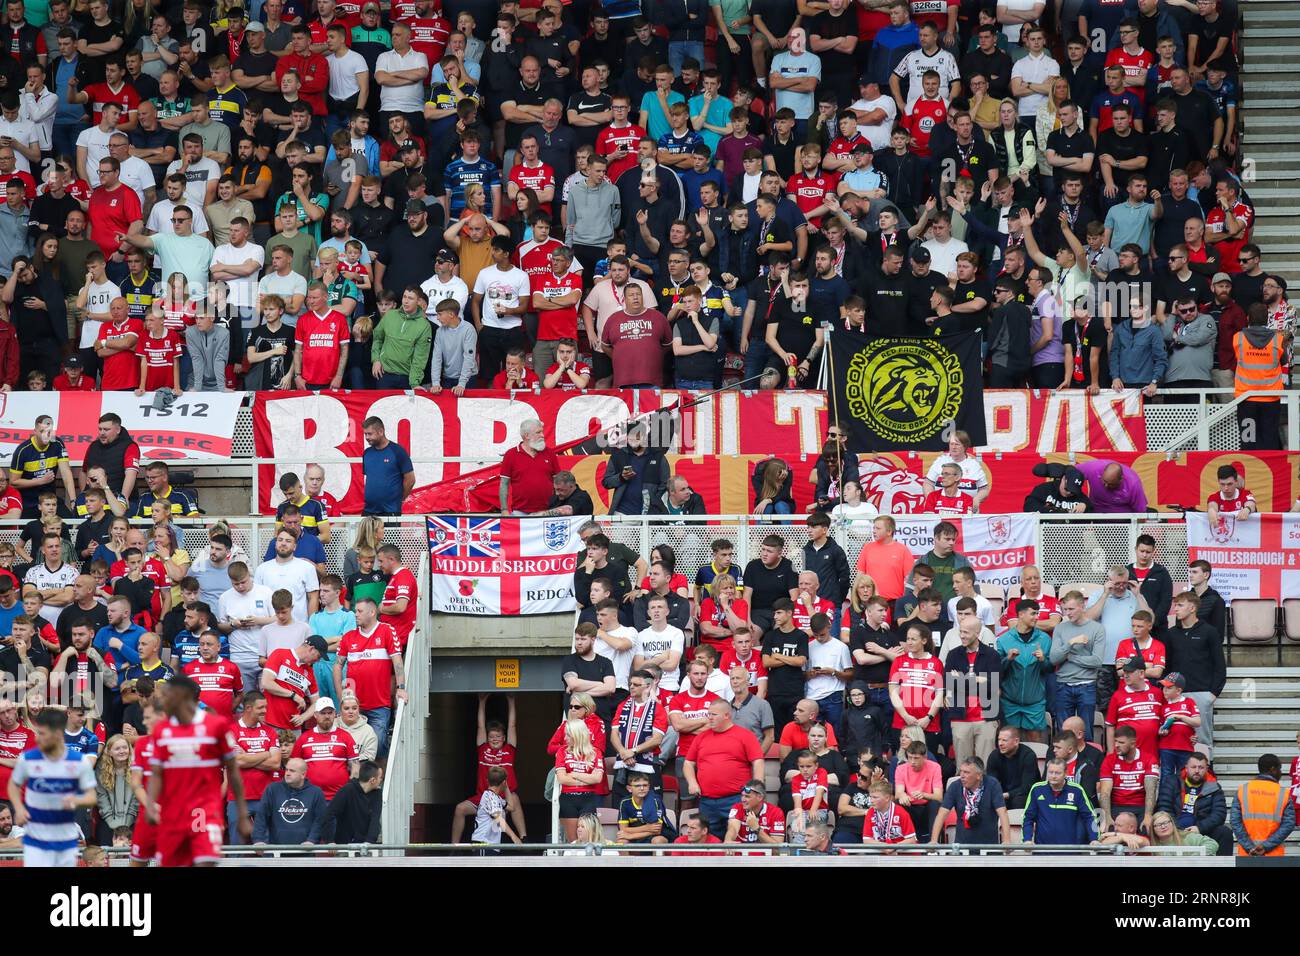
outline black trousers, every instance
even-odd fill
[[[1241,430],[1241,446],[1243,450],[1282,450],[1282,445],[1279,433],[1281,402],[1255,401],[1245,400],[1238,407],[1238,419]]]
[[[492,379],[502,370],[507,353],[513,348],[527,349],[529,344],[523,325],[512,329],[502,329],[484,325],[478,337],[479,359],[479,375],[481,387],[487,388],[491,386]]]
[[[769,695],[768,702],[772,710],[774,722],[774,739],[779,740],[783,727],[794,720],[794,709],[803,696],[777,697]]]
[[[989,387],[995,389],[1017,389],[1026,387],[1026,375],[1025,371],[1009,372],[1004,366],[992,365],[990,370],[989,381]]]
[[[749,35],[732,34],[740,50],[733,54],[727,44],[725,38],[719,35],[716,48],[716,59],[721,81],[720,88],[724,96],[730,96],[732,79],[736,81],[738,87],[753,87],[754,81],[751,40]]]

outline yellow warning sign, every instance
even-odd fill
[[[496,659],[495,684],[498,689],[518,689],[520,685],[520,660],[515,658],[508,659]]]

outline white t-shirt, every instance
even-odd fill
[[[996,626],[997,620],[991,604],[983,595],[977,593],[972,597],[977,606],[976,613],[982,624],[990,628]],[[948,619],[953,621],[957,620],[956,605],[960,598],[954,597],[949,600],[947,605]]]
[[[636,651],[636,643],[637,633],[635,629],[630,627],[618,627],[609,632],[612,637],[627,639],[633,641],[633,646],[624,651],[619,651],[597,637],[594,643],[594,647],[597,654],[610,660],[613,666],[617,688],[626,690],[632,661]]]
[[[240,265],[251,259],[256,260],[259,269],[246,277],[226,280],[228,305],[243,308],[253,308],[256,304],[259,285],[258,275],[265,262],[265,252],[263,247],[247,240],[242,247],[237,248],[228,242],[215,248],[211,265]]]
[[[331,54],[326,56],[330,77],[328,92],[333,99],[345,100],[359,93],[360,88],[356,78],[357,73],[368,73],[368,66],[364,58],[354,51],[346,50],[342,57]]]
[[[52,570],[47,567],[44,559],[39,559],[27,571],[23,579],[24,584],[31,584],[41,590],[71,587],[79,574],[79,568],[66,562],[62,563],[58,569]],[[56,625],[63,607],[44,603],[39,615],[52,625]]]
[[[206,204],[206,187],[209,182],[215,183],[221,176],[221,169],[213,159],[204,157],[196,162],[190,164],[183,174],[186,178],[185,197],[187,204],[193,209],[195,205],[201,208]],[[180,172],[182,161],[178,159],[169,164],[166,171],[168,176]]]
[[[281,625],[275,622],[261,627],[259,656],[267,657],[274,651],[280,649],[292,650],[302,644],[311,632],[307,624],[300,621],[294,621],[287,625]]]
[[[999,0],[999,5],[1004,7],[1009,12],[1025,13],[1033,9],[1039,0]],[[1002,31],[1008,42],[1012,44],[1019,44],[1023,23],[1018,22],[1002,25]]]
[[[893,71],[901,79],[908,79],[907,109],[910,114],[914,104],[924,95],[922,78],[925,72],[933,70],[940,75],[939,96],[946,101],[949,99],[951,84],[954,80],[960,79],[960,72],[956,61],[952,54],[941,47],[932,55],[928,55],[919,48],[906,55]]]
[[[931,254],[931,268],[933,272],[946,277],[956,269],[956,257],[963,252],[969,251],[966,242],[951,237],[947,243],[941,243],[933,239],[925,241],[923,245]]]
[[[174,234],[175,230],[171,220],[173,210],[182,203],[191,210],[193,217],[193,234],[200,235],[210,232],[210,226],[203,211],[202,205],[192,205],[186,200],[178,204],[165,196],[155,203],[146,222],[146,231],[151,234]],[[155,267],[159,264],[158,257],[155,257]]]
[[[877,124],[859,124],[859,132],[867,139],[873,150],[887,148],[897,114],[897,106],[891,95],[882,95],[873,100],[860,99],[854,102],[850,108],[854,111],[864,113],[883,108],[886,114],[885,119]]]
[[[307,594],[320,590],[316,566],[305,559],[295,557],[283,564],[275,559],[264,562],[257,567],[254,577],[256,583],[267,587],[273,592],[280,589],[288,590],[294,596],[294,606],[293,615],[295,620],[306,622],[308,618]]]
[[[146,190],[155,188],[155,182],[152,170],[147,162],[135,156],[129,156],[120,166],[120,181],[135,191],[143,209],[146,203]]]
[[[11,122],[0,116],[0,137],[9,137],[16,142],[26,146],[38,143],[38,135],[34,125],[29,121],[21,119]],[[31,168],[29,160],[16,147],[14,151],[16,170],[30,172]]]
[[[466,318],[464,311],[469,295],[469,291],[464,281],[458,276],[453,275],[448,283],[442,283],[436,273],[421,283],[421,288],[428,298],[426,314],[430,322],[436,322],[436,309],[438,304],[447,299],[453,299],[458,302],[461,308],[461,317]]]
[[[808,668],[823,667],[844,671],[854,666],[847,645],[833,636],[826,641],[810,640],[808,646]],[[812,700],[821,700],[845,689],[845,682],[834,675],[819,675],[806,681],[805,688],[805,696]]]
[[[473,293],[483,296],[481,307],[483,325],[503,329],[511,329],[521,327],[522,317],[518,315],[498,316],[496,310],[498,306],[506,308],[518,308],[522,299],[528,298],[531,294],[530,278],[524,271],[513,266],[504,272],[492,264],[478,273]]]
[[[680,653],[684,650],[685,634],[678,628],[668,624],[661,632],[648,627],[637,634],[632,655],[649,659],[673,650]],[[659,685],[662,690],[676,691],[679,689],[679,669],[665,670]]]
[[[77,137],[76,146],[87,150],[85,166],[89,185],[93,188],[99,186],[100,182],[98,170],[98,165],[101,160],[109,155],[109,142],[110,138],[116,130],[105,132],[97,124],[84,129]]]
[[[269,587],[255,583],[248,593],[242,595],[232,587],[223,592],[218,602],[217,617],[219,621],[238,620],[248,617],[269,617],[273,615],[272,602],[272,591]],[[229,645],[232,661],[255,661],[260,655],[261,639],[260,634],[262,626],[250,628],[234,628],[229,635]]]
[[[110,303],[122,294],[119,286],[111,281],[102,283],[90,283],[85,311],[87,316],[91,313],[105,314],[109,312]],[[94,348],[103,321],[87,318],[83,323],[81,337],[79,343],[79,348]]]
[[[942,467],[947,464],[954,463],[958,464],[962,471],[962,475],[959,481],[959,489],[964,492],[973,496],[975,492],[989,484],[982,465],[972,456],[968,455],[960,462],[955,462],[951,456],[945,453],[934,461],[925,478],[938,487]]]
[[[402,112],[406,113],[422,111],[424,103],[425,81],[401,86],[379,86],[380,107],[383,112]],[[376,62],[376,71],[397,72],[422,68],[427,70],[429,65],[426,55],[411,48],[404,57],[393,50],[389,50],[379,55]]]
[[[1028,53],[1014,64],[1011,75],[1013,79],[1017,77],[1027,83],[1041,83],[1051,77],[1060,75],[1059,64],[1045,51],[1036,57]],[[1036,117],[1038,107],[1048,99],[1045,94],[1032,92],[1018,99],[1019,117],[1030,118]]]
[[[291,300],[294,295],[305,295],[307,288],[307,282],[305,278],[295,271],[291,270],[288,276],[281,276],[274,272],[267,273],[258,282],[258,294],[264,296],[274,294],[284,299],[287,309],[291,304]],[[295,313],[286,313],[291,316]]]

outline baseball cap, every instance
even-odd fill
[[[304,641],[304,643],[316,650],[322,657],[326,656],[329,652],[328,644],[324,638],[319,635],[310,635]]]
[[[335,704],[332,698],[322,696],[317,699],[315,707],[317,712],[326,709],[336,709]]]
[[[1078,493],[1082,492],[1085,480],[1083,474],[1076,468],[1071,466],[1066,468],[1062,476],[1066,488],[1073,493]]]
[[[375,12],[380,12],[380,8],[378,3],[372,2],[366,2],[362,8],[362,12],[366,12],[372,8]]]
[[[417,199],[408,199],[404,211],[404,215],[407,216],[428,211],[424,203]]]
[[[443,261],[458,264],[459,261],[457,253],[449,248],[444,247],[439,249],[435,255],[435,261]]]
[[[65,368],[79,369],[84,368],[84,364],[80,356],[76,354],[72,354],[63,360],[62,365]]]
[[[245,29],[249,32],[265,32],[265,27],[260,21],[252,21],[246,25]]]
[[[910,258],[913,262],[925,264],[931,261],[931,254],[929,250],[922,245],[918,244],[913,246],[910,252]]]
[[[1175,686],[1181,690],[1186,688],[1186,678],[1180,672],[1170,672],[1159,682],[1162,687],[1170,687]]]
[[[1232,280],[1230,275],[1224,272],[1216,272],[1213,277],[1211,284],[1213,285],[1222,282],[1227,282],[1231,283]]]
[[[1139,655],[1134,655],[1125,662],[1123,666],[1124,673],[1131,673],[1145,670],[1146,665],[1144,659]]]

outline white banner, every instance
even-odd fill
[[[977,582],[998,584],[1005,588],[1020,581],[1020,571],[1025,565],[1037,563],[1037,516],[1033,514],[977,515],[960,518],[920,518],[894,516],[897,523],[896,538],[906,544],[916,559],[929,552],[933,543],[933,529],[942,519],[950,522],[958,528],[956,550],[967,557],[975,571]]]
[[[486,616],[509,616],[572,612],[577,609],[572,583],[581,541],[575,530],[588,519],[584,517],[475,518],[456,515],[440,515],[427,518],[430,552],[431,608],[434,612]]]

